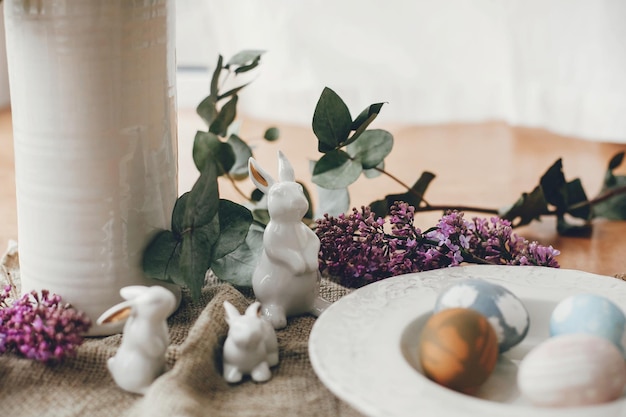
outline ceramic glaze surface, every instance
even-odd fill
[[[166,319],[174,311],[177,302],[176,297],[169,289],[156,285],[151,287],[135,285],[122,288],[119,292],[125,301],[105,311],[97,321],[100,326],[108,323],[125,322],[122,342],[115,355],[107,360],[107,366],[116,384],[123,390],[139,394],[145,394],[153,381],[165,371],[166,360],[165,355],[170,342]]]
[[[309,338],[309,354],[312,366],[322,382],[335,394],[365,415],[373,417],[411,417],[417,415],[444,417],[468,416],[479,417],[626,417],[626,400],[624,396],[606,404],[557,409],[534,406],[519,393],[516,379],[519,363],[535,347],[549,338],[549,318],[556,305],[568,296],[586,292],[605,296],[622,308],[626,305],[626,284],[621,280],[574,270],[524,266],[474,266],[454,267],[389,278],[357,289],[334,303],[316,320]],[[438,294],[449,285],[476,276],[506,288],[521,299],[529,312],[531,324],[528,334],[521,343],[501,355],[491,376],[474,395],[462,394],[440,386],[427,378],[420,367],[417,352],[420,331],[431,314]]]
[[[562,300],[556,307],[550,319],[550,334],[554,336],[566,334],[579,333],[591,334],[611,340],[623,355],[626,351],[624,343],[626,338],[626,318],[623,312],[617,305],[607,298],[594,294],[578,294]]]
[[[4,5],[15,146],[18,228],[23,291],[46,288],[58,294],[95,320],[108,307],[120,301],[118,290],[124,286],[147,283],[141,271],[142,251],[155,231],[169,226],[170,215],[177,195],[177,164],[174,39],[174,0],[129,1],[121,0],[6,0]],[[93,335],[103,330],[95,326]]]
[[[494,328],[498,339],[500,352],[504,352],[521,342],[527,333],[530,325],[529,315],[521,300],[515,295],[504,287],[481,279],[471,278],[454,284],[443,290],[437,299],[434,310],[436,312],[449,308],[461,307],[474,309],[486,317]]]
[[[272,324],[276,330],[286,327],[288,317],[306,313],[319,314],[329,304],[319,297],[320,276],[318,262],[320,242],[317,236],[302,220],[308,208],[308,202],[304,194],[302,186],[295,181],[295,176],[292,166],[280,150],[278,154],[279,176],[278,182],[261,167],[253,158],[249,159],[248,167],[251,179],[255,186],[266,195],[270,219],[264,231],[263,240],[263,252],[253,274],[252,283],[255,296],[262,304],[262,313]]]
[[[239,383],[245,375],[249,375],[256,382],[265,382],[271,378],[271,368],[279,363],[278,343],[275,331],[269,322],[261,317],[261,305],[258,301],[250,305],[243,316],[230,302],[226,301],[224,303],[229,330],[223,349],[223,375],[225,380],[230,383]]]

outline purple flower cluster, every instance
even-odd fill
[[[11,286],[6,286],[0,296],[0,354],[8,351],[12,351],[24,357],[46,363],[60,362],[64,357],[75,355],[77,347],[83,342],[83,334],[87,332],[91,325],[89,318],[83,313],[76,310],[68,304],[63,304],[60,296],[50,293],[46,290],[42,290],[40,295],[35,291],[24,295],[9,306],[6,302],[10,296]]]
[[[388,226],[383,218],[376,218],[369,207],[353,208],[352,213],[336,217],[326,216],[318,221],[316,232],[321,241],[320,256],[320,267],[321,271],[340,280],[343,285],[358,287],[370,282],[397,275],[471,263],[506,265],[535,265],[551,267],[560,267],[555,259],[560,251],[524,239],[514,234],[509,221],[495,217],[488,219],[475,218],[470,221],[466,220],[462,212],[448,211],[435,226],[423,232],[414,226],[415,208],[403,202],[397,202],[390,209]]]

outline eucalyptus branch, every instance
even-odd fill
[[[253,203],[253,200],[248,196],[239,188],[235,179],[229,173],[225,173],[225,177],[227,177],[230,182],[235,190],[242,198],[251,203]]]
[[[414,190],[409,186],[401,180],[394,175],[382,168],[376,167],[374,169],[379,172],[387,176],[394,181],[400,185],[407,189],[408,192],[414,195],[420,199],[426,206],[426,208],[430,208],[431,206],[429,202],[425,199],[423,195]],[[416,211],[418,208],[416,206]]]
[[[592,207],[597,204],[603,202],[612,198],[618,195],[626,194],[626,186],[620,186],[622,187],[617,187],[610,190],[598,196],[591,200],[581,202],[573,205],[568,208],[571,210],[573,210],[589,206]]]

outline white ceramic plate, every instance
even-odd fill
[[[529,350],[548,337],[548,321],[553,308],[565,297],[580,293],[592,293],[604,295],[626,310],[626,282],[613,278],[572,270],[537,267],[503,266],[468,266],[443,269],[394,277],[360,288],[331,305],[316,321],[309,338],[309,352],[312,366],[322,382],[336,395],[367,416],[378,417],[409,416],[478,416],[537,417],[626,416],[626,401],[624,397],[613,402],[598,406],[558,409],[536,408],[524,401],[516,387],[517,364]],[[528,335],[522,343],[501,357],[495,371],[476,396],[464,395],[442,387],[427,379],[421,372],[416,351],[420,329],[433,308],[438,292],[453,281],[471,277],[482,278],[506,287],[523,301],[530,314],[531,323]]]

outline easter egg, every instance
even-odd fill
[[[480,279],[469,278],[455,283],[442,290],[438,296],[434,309],[435,312],[450,308],[460,307],[473,309],[485,316],[493,327],[496,333],[500,352],[505,352],[521,342],[527,334],[530,323],[529,314],[521,300],[505,287]]]
[[[621,352],[608,339],[588,334],[566,334],[547,339],[530,351],[520,363],[517,376],[519,389],[523,396],[536,406],[564,407],[598,404],[614,400],[621,396],[626,384],[626,367]]]
[[[550,336],[577,333],[585,333],[603,337],[611,341],[624,354],[626,350],[624,345],[626,334],[626,318],[622,310],[608,298],[593,294],[578,294],[562,300],[553,311],[550,320]]]
[[[423,327],[418,347],[419,351],[420,364],[425,375],[439,384],[457,391],[470,394],[476,391],[490,375],[495,367],[498,357],[498,348],[497,339],[493,328],[484,316],[474,310],[459,308],[455,308],[442,311],[431,316]]]

